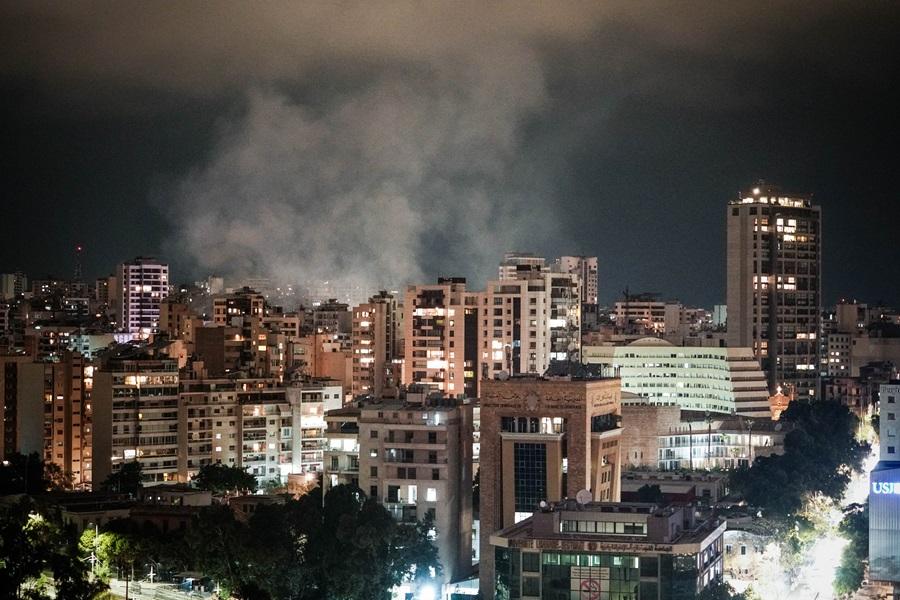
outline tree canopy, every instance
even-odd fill
[[[850,504],[844,511],[844,516],[839,526],[839,530],[845,535],[849,543],[843,550],[841,560],[835,575],[834,589],[837,596],[847,596],[858,590],[863,581],[865,564],[868,558],[869,530],[868,504]]]
[[[129,461],[121,464],[118,470],[110,474],[101,485],[102,490],[120,493],[125,493],[137,496],[143,486],[143,481],[144,477],[141,463],[137,461]]]
[[[805,500],[813,496],[820,495],[833,501],[839,501],[850,481],[852,471],[861,469],[863,462],[869,451],[868,445],[856,440],[857,418],[840,402],[831,400],[793,401],[781,416],[781,421],[793,426],[786,436],[783,454],[757,458],[751,467],[735,471],[731,477],[731,487],[742,494],[750,505],[765,509],[771,516],[784,517],[798,513],[802,508]]]
[[[242,492],[248,492],[252,493],[257,490],[258,484],[255,477],[242,468],[215,463],[203,466],[192,480],[193,484],[198,488],[219,494],[231,492],[235,493]]]
[[[33,600],[44,600],[53,597],[48,589],[46,573],[52,576],[56,597],[71,600],[91,600],[106,588],[104,584],[89,577],[86,560],[88,555],[80,544],[73,526],[64,524],[57,513],[39,509],[30,498],[23,498],[17,503],[0,508],[0,597],[5,598],[27,597]]]
[[[356,487],[336,485],[326,496],[323,508],[320,490],[281,504],[260,506],[246,524],[238,520],[227,507],[212,506],[203,510],[187,538],[197,560],[197,568],[217,581],[225,589],[241,599],[266,600],[272,598],[346,599],[379,600],[386,598],[390,589],[406,580],[420,580],[440,573],[437,551],[432,541],[433,525],[429,520],[411,525],[398,524],[383,507]]]

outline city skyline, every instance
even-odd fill
[[[381,290],[368,272],[422,284],[440,275],[467,276],[476,288],[492,277],[498,258],[507,250],[599,256],[600,302],[610,304],[626,286],[706,306],[725,302],[725,242],[723,206],[760,177],[789,190],[812,193],[823,212],[823,305],[845,296],[896,305],[900,300],[884,269],[900,258],[885,224],[897,215],[892,200],[896,94],[887,75],[897,64],[894,7],[819,7],[816,19],[803,19],[805,8],[781,6],[765,13],[736,5],[705,6],[694,15],[671,13],[659,7],[569,5],[522,15],[504,5],[451,12],[436,6],[354,7],[344,14],[323,7],[282,7],[265,16],[227,7],[214,14],[191,7],[165,13],[139,4],[92,15],[77,7],[5,6],[0,84],[3,88],[7,210],[3,221],[2,272],[22,269],[33,278],[74,272],[74,245],[84,244],[84,276],[104,275],[126,258],[150,253],[171,264],[175,283],[209,274],[314,279],[334,270]],[[232,30],[236,23],[254,23],[254,33],[239,28],[234,48],[218,47],[205,32]],[[19,224],[33,222],[35,209],[42,216],[40,241]],[[321,32],[341,32],[333,43],[324,43]]]

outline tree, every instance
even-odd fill
[[[74,486],[72,473],[63,470],[58,464],[50,462],[43,465],[43,479],[46,483],[48,491],[58,491],[71,490]]]
[[[702,590],[696,596],[697,600],[755,600],[756,597],[750,589],[743,593],[738,593],[733,589],[731,585],[719,578],[711,582]]]
[[[141,463],[137,461],[123,462],[117,471],[110,474],[101,485],[104,491],[129,494],[133,496],[137,496],[143,487],[142,483],[144,478]]]
[[[10,453],[0,465],[0,495],[23,493],[34,495],[46,492],[49,486],[45,476],[45,467],[40,455],[36,453],[25,455],[17,453]]]
[[[217,494],[245,492],[253,493],[257,490],[258,484],[256,478],[245,470],[236,466],[227,466],[220,463],[203,466],[192,481],[198,488],[210,491]]]
[[[236,520],[234,513],[227,505],[215,504],[203,508],[195,519],[187,539],[187,543],[195,558],[195,566],[220,584],[226,594],[230,594],[238,598],[247,598],[245,591],[255,581],[256,577],[256,562],[251,558],[252,546],[247,525]]]
[[[636,493],[638,502],[655,503],[660,503],[664,502],[664,496],[659,485],[655,484],[653,485],[646,484],[639,488]]]
[[[844,516],[839,526],[839,530],[849,541],[842,553],[841,561],[836,571],[834,585],[835,595],[842,597],[849,596],[861,586],[864,576],[864,565],[868,558],[869,526],[868,503],[849,505],[844,512]]]
[[[757,458],[751,467],[737,470],[730,477],[731,488],[741,493],[750,505],[763,508],[775,518],[787,518],[801,511],[807,498],[823,496],[833,502],[839,501],[849,483],[852,471],[859,471],[869,451],[868,445],[855,439],[857,418],[838,401],[828,400],[792,402],[782,415],[780,420],[793,427],[785,437],[785,449],[783,454]]]
[[[106,588],[103,584],[90,578],[86,560],[87,556],[79,545],[74,527],[63,523],[58,513],[43,512],[28,497],[5,508],[0,515],[0,598],[19,598],[24,596],[36,600],[49,599],[46,573],[52,575],[57,597],[75,600],[89,600],[94,598]]]

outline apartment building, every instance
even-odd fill
[[[435,541],[443,568],[443,584],[470,575],[472,564],[472,407],[467,402],[435,395],[428,396],[423,392],[408,392],[404,400],[385,400],[366,403],[359,410],[359,483],[363,491],[383,503],[398,522],[411,523],[429,516],[433,519],[436,533]]]
[[[581,284],[581,296],[580,300],[582,305],[598,305],[598,258],[595,256],[561,256],[555,261],[553,270],[556,272],[574,274],[579,277]]]
[[[44,394],[43,365],[33,362],[30,357],[22,355],[0,355],[0,417],[2,417],[2,429],[0,429],[0,461],[13,453],[27,454],[43,454],[44,416]]]
[[[360,485],[359,468],[360,451],[359,434],[359,419],[361,411],[358,405],[350,405],[345,407],[327,411],[325,416],[326,430],[326,447],[324,451],[323,461],[324,465],[323,490],[326,494],[331,487],[339,485]]]
[[[99,484],[128,461],[139,461],[142,465],[146,485],[179,480],[178,443],[180,430],[187,425],[179,420],[179,376],[177,360],[167,358],[145,348],[126,347],[103,357],[101,365],[93,374],[92,412],[93,424],[93,482]]]
[[[368,303],[362,304],[352,308],[352,319],[351,346],[352,352],[352,381],[351,392],[353,396],[366,395],[381,396],[386,385],[398,383],[394,377],[402,354],[401,327],[401,310],[394,296],[384,291],[370,298]]]
[[[795,389],[798,398],[817,396],[819,371],[819,335],[822,308],[821,297],[821,211],[808,194],[783,193],[777,186],[761,184],[744,191],[727,205],[727,255],[726,276],[727,286],[728,346],[751,348],[768,376],[769,391],[774,394],[779,386]]]
[[[182,480],[189,481],[204,466],[218,463],[243,468],[256,477],[260,486],[271,482],[284,483],[291,474],[322,472],[323,468],[323,455],[326,445],[324,413],[341,405],[341,387],[322,382],[285,386],[276,378],[249,379],[213,378],[182,379],[180,395],[179,421],[184,424],[179,440],[179,472]]]
[[[160,311],[160,303],[169,295],[169,266],[153,258],[139,257],[132,261],[119,264],[117,280],[120,284],[121,330],[144,338],[159,331]]]

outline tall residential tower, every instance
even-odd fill
[[[778,187],[761,184],[740,194],[739,198],[729,203],[727,214],[727,326],[729,347],[751,347],[766,371],[770,392],[775,393],[778,387],[793,388],[798,397],[811,397],[816,395],[818,372],[818,335],[821,309],[821,209],[812,203],[810,195],[784,193]]]

